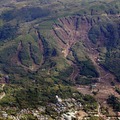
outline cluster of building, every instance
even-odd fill
[[[84,110],[84,106],[82,105],[80,101],[73,99],[75,98],[63,99],[59,98],[61,97],[56,96],[57,102],[56,104],[47,104],[49,105],[45,107],[41,106],[40,106],[36,109],[23,109],[19,111],[19,112],[14,115],[10,115],[10,114],[4,111],[0,110],[0,118],[2,117],[6,119],[17,120],[26,119],[27,115],[29,116],[30,115],[34,117],[35,119],[36,120],[89,120],[91,115],[92,116],[100,117],[102,114],[99,109],[101,108],[99,107],[98,106],[98,111],[90,112],[90,111],[86,113]],[[54,116],[52,114],[48,114],[47,116],[46,110],[48,106],[50,108],[48,112],[52,110],[57,113],[56,117],[52,117]],[[117,118],[119,120],[120,118],[118,117],[106,117],[105,115],[105,120],[112,120],[113,118]],[[10,108],[5,108],[8,109]],[[12,108],[15,109],[17,108]]]

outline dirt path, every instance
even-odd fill
[[[0,101],[4,96],[5,98],[6,93],[5,95],[5,92],[2,92],[0,95]],[[3,89],[5,85],[6,84],[2,84],[2,86],[1,90],[3,90]]]
[[[98,104],[98,115],[101,116],[101,107],[99,103]]]

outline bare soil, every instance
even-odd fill
[[[120,97],[120,95],[115,91],[114,86],[111,85],[111,82],[114,82],[116,87],[117,86],[120,87],[120,83],[119,83],[115,80],[115,76],[113,74],[106,70],[99,64],[97,60],[99,57],[99,53],[97,49],[97,45],[93,44],[89,39],[88,36],[88,32],[90,29],[92,24],[90,23],[89,22],[86,17],[78,18],[80,17],[67,17],[69,18],[65,18],[59,19],[59,25],[57,24],[55,24],[53,28],[53,32],[52,32],[56,40],[58,40],[59,45],[61,46],[62,52],[65,58],[68,56],[71,51],[72,46],[79,40],[81,40],[83,43],[85,47],[86,52],[88,56],[91,60],[98,71],[100,75],[98,79],[98,83],[95,84],[95,88],[94,89],[90,89],[90,86],[81,86],[83,85],[76,86],[79,91],[84,94],[89,94],[93,95],[92,91],[98,91],[95,97],[102,106],[108,106],[106,102],[106,100],[108,97],[108,96],[112,94],[116,96],[116,97]],[[71,75],[70,76],[71,80],[74,80],[77,76],[79,73],[79,71],[78,66],[71,61],[67,60],[69,61],[67,62],[73,66],[73,71]],[[103,42],[104,44],[102,36],[100,39],[101,43],[102,46]],[[110,108],[109,111],[110,114],[114,114],[114,113]],[[80,19],[81,23],[79,25],[79,21]]]
[[[38,66],[37,64],[36,64],[31,55],[31,45],[32,44],[28,43],[29,49],[29,54],[31,58],[32,62],[32,66],[26,67],[28,66],[23,65],[19,57],[18,57],[20,52],[22,49],[23,48],[22,41],[20,41],[18,45],[17,52],[16,56],[14,57],[14,61],[16,61],[18,65],[22,66],[26,71],[30,70],[31,71],[36,71],[41,67],[44,62],[44,58],[43,53],[44,55],[44,49],[41,37],[39,31],[36,31],[36,34],[38,38],[38,43],[39,49],[42,55],[42,58]]]

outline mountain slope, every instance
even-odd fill
[[[94,113],[99,106],[106,111],[105,114],[111,115],[116,115],[116,111],[120,110],[119,92],[120,70],[120,48],[119,50],[120,42],[120,4],[119,0],[112,0],[108,1],[98,0],[66,0],[68,1],[60,0],[29,0],[31,1],[23,0],[18,0],[6,1],[0,0],[0,5],[0,64],[1,84],[5,84],[4,89],[5,96],[0,100],[1,110],[7,110],[8,105],[10,110],[15,107],[15,113],[22,109],[32,108],[37,109],[41,106],[45,106],[46,110],[44,114],[49,116],[53,115],[53,118],[58,119],[57,116],[61,116],[66,111],[58,113],[58,112],[53,106],[57,105],[57,100],[56,96],[58,96],[62,99],[73,98],[78,102],[82,103],[84,111],[89,115],[89,113],[94,107]],[[117,107],[112,109],[108,105],[107,102],[112,105],[110,98],[119,99],[115,103]],[[109,97],[112,93],[115,97]],[[90,103],[92,99],[94,103]],[[107,106],[110,110],[106,110]]]

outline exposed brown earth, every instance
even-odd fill
[[[97,60],[99,57],[99,53],[97,49],[97,45],[93,44],[89,39],[88,36],[88,32],[94,22],[92,23],[86,18],[88,17],[82,17],[76,16],[78,17],[71,17],[59,19],[59,24],[55,24],[53,28],[53,34],[56,40],[58,40],[60,47],[61,45],[62,52],[65,58],[66,58],[71,51],[72,50],[70,50],[75,43],[80,40],[82,41],[85,47],[85,49],[88,54],[87,54],[88,56],[91,60],[98,71],[100,75],[98,79],[98,83],[95,84],[95,88],[91,90],[90,87],[91,86],[77,86],[77,88],[81,93],[85,94],[89,94],[93,95],[92,91],[98,91],[96,96],[95,97],[102,106],[107,105],[106,102],[107,97],[112,94],[116,96],[116,97],[120,97],[120,95],[117,93],[116,92],[114,86],[111,85],[111,82],[113,82],[116,84],[114,85],[120,87],[120,83],[119,83],[115,80],[115,76],[111,73],[103,68],[98,62]],[[74,80],[77,76],[79,74],[79,70],[77,65],[72,62],[73,61],[68,60],[68,63],[72,65],[73,67],[73,71],[71,75],[70,76],[71,80]],[[101,36],[100,40],[102,41],[101,44],[104,44],[103,38]]]
[[[19,57],[19,54],[23,47],[22,41],[19,42],[17,50],[16,57],[14,57],[14,61],[16,61],[18,65],[22,66],[24,69],[28,71],[28,70],[32,71],[36,71],[41,67],[44,62],[44,58],[43,53],[44,55],[44,49],[41,37],[39,31],[36,31],[36,34],[38,38],[38,43],[39,49],[42,55],[42,58],[39,64],[40,65],[37,65],[32,57],[31,44],[32,43],[28,43],[29,51],[29,55],[31,59],[32,63],[32,65],[28,67],[28,66],[23,65]]]
[[[60,24],[54,24],[54,25],[53,29],[55,38],[57,38],[57,40],[58,40],[60,44],[62,49],[62,53],[64,54],[64,57],[67,57],[70,51],[70,48],[78,41],[79,35],[77,35],[77,25],[76,27],[77,22],[77,18],[62,18],[64,19],[59,19]]]
[[[77,17],[71,17],[59,19],[59,24],[54,24],[53,29],[53,34],[56,40],[58,40],[58,42],[61,47],[62,51],[61,51],[66,59],[69,54],[70,54],[72,46],[77,42],[80,40],[84,40],[86,35],[87,35],[88,30],[90,25],[89,24],[86,19],[82,18],[82,20],[80,17],[76,16]],[[68,60],[68,63],[73,66],[73,71],[70,77],[72,81],[73,80],[74,81],[77,76],[79,72],[78,66],[74,63],[72,61]],[[81,21],[81,24],[79,24],[79,21]]]

